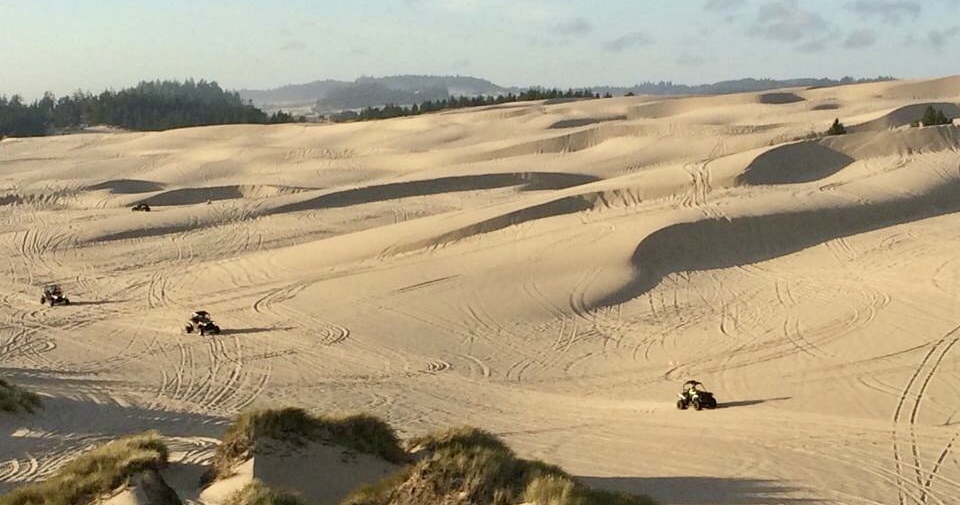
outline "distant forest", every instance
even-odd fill
[[[430,100],[410,106],[402,106],[390,104],[380,107],[368,107],[358,112],[346,111],[330,116],[330,120],[335,122],[364,121],[416,115],[444,110],[465,108],[524,101],[568,99],[588,99],[601,98],[600,94],[595,94],[589,89],[568,90],[532,88],[516,94],[512,93],[493,96],[489,95],[449,97],[444,99]],[[608,94],[604,96],[608,98],[612,96]]]
[[[638,95],[714,95],[747,92],[757,92],[780,88],[801,87],[827,87],[875,82],[890,81],[896,78],[888,76],[881,76],[874,78],[855,78],[847,76],[840,79],[818,78],[804,78],[777,80],[768,78],[760,79],[749,78],[716,82],[711,84],[689,85],[674,83],[670,81],[646,82],[627,87],[601,86],[593,88],[602,93],[621,94],[632,93]]]
[[[60,131],[80,128],[89,125],[107,125],[136,130],[153,131],[192,126],[245,123],[265,124],[304,121],[303,117],[295,118],[281,111],[268,115],[250,102],[244,102],[237,93],[226,92],[215,82],[189,80],[183,81],[144,81],[135,87],[114,91],[105,91],[97,95],[81,91],[58,98],[48,92],[40,99],[27,104],[17,95],[10,97],[0,96],[0,136],[40,136]]]

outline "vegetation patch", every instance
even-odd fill
[[[942,110],[936,109],[932,106],[928,106],[925,110],[924,113],[919,122],[924,126],[928,126],[947,125],[952,124],[952,119],[947,117]],[[916,122],[912,124],[919,126]]]
[[[411,440],[410,444],[427,453],[419,462],[376,484],[362,487],[346,498],[341,505],[411,505],[427,503],[438,503],[462,505],[514,505],[521,503],[540,505],[656,505],[650,497],[594,490],[577,481],[558,467],[538,461],[520,459],[497,437],[482,430],[464,427],[445,431]]]
[[[17,488],[0,498],[0,505],[80,505],[92,503],[98,498],[123,486],[136,474],[150,470],[158,470],[166,465],[168,458],[168,450],[156,432],[149,432],[144,434],[122,438],[94,449],[65,464],[58,472],[46,481]]]
[[[39,396],[10,383],[3,379],[0,379],[0,412],[6,412],[15,413],[21,411],[32,413],[41,408],[42,406]]]
[[[265,486],[259,481],[255,480],[227,498],[221,505],[305,505],[305,502],[296,495],[271,489]]]
[[[841,135],[847,133],[845,126],[838,120],[840,119],[835,119],[834,123],[831,126],[827,131],[825,135]]]
[[[374,454],[389,462],[400,463],[408,460],[392,427],[378,418],[367,415],[356,415],[344,417],[333,417],[313,416],[300,408],[284,408],[253,411],[241,414],[227,430],[215,456],[209,479],[229,477],[235,465],[253,456],[261,443],[273,440],[301,445],[311,442],[327,443],[341,446],[361,453]]]

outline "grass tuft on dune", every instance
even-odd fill
[[[242,488],[227,498],[221,505],[303,505],[306,503],[296,495],[268,488],[258,481],[253,481]]]
[[[429,454],[415,464],[378,483],[360,488],[345,499],[341,505],[411,505],[425,503],[455,503],[465,505],[515,505],[521,503],[533,505],[655,505],[654,501],[648,497],[594,490],[577,481],[558,467],[538,461],[521,459],[496,436],[477,428],[463,427],[443,431],[411,440],[410,444]]]
[[[15,413],[21,411],[32,413],[43,407],[39,396],[34,393],[25,390],[0,378],[0,412],[6,412]]]
[[[146,470],[158,470],[167,464],[168,450],[156,432],[148,432],[143,434],[122,438],[93,449],[65,464],[59,471],[46,481],[20,487],[5,495],[0,497],[0,505],[79,505],[92,503],[103,495],[116,490],[127,483],[135,475]]]
[[[405,462],[406,456],[392,427],[378,418],[367,415],[355,415],[343,417],[316,417],[299,408],[283,408],[252,411],[241,414],[227,430],[215,456],[212,470],[214,478],[223,478],[230,475],[234,466],[254,455],[259,443],[267,439],[303,445],[309,442],[320,442],[336,444],[362,453],[373,454],[393,463]]]

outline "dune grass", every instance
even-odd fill
[[[314,416],[299,408],[284,408],[253,411],[241,414],[226,431],[215,456],[211,474],[207,476],[208,480],[230,476],[233,466],[253,456],[260,442],[269,439],[301,445],[311,441],[339,445],[362,453],[373,454],[393,463],[406,462],[406,455],[392,427],[378,418],[367,415],[356,415],[344,417],[332,417]]]
[[[228,497],[221,505],[305,505],[305,502],[295,495],[270,489],[265,486],[259,481],[255,480]]]
[[[80,505],[94,502],[100,496],[113,491],[124,485],[132,476],[142,471],[150,469],[157,470],[166,465],[168,457],[168,450],[155,432],[148,432],[143,434],[122,438],[91,450],[66,463],[58,472],[46,481],[20,487],[0,497],[0,505]]]
[[[39,396],[31,392],[25,390],[3,379],[0,379],[0,412],[6,412],[15,413],[21,411],[32,413],[42,407]]]
[[[652,498],[641,495],[633,495],[592,489],[578,483],[568,476],[554,476],[537,477],[528,483],[524,492],[524,503],[539,505],[655,505],[656,503]]]
[[[423,503],[455,503],[465,505],[515,505],[521,503],[540,505],[656,505],[650,497],[594,490],[577,481],[558,467],[538,461],[517,458],[513,451],[494,435],[479,429],[464,427],[444,431],[411,440],[410,444],[426,451],[428,455],[417,463],[378,483],[362,487],[346,498],[341,505],[413,505]]]

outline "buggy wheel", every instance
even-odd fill
[[[69,299],[64,298],[63,300],[63,304],[65,305],[69,305],[70,303]]]
[[[681,410],[685,410],[687,407],[686,403],[682,399],[678,399],[676,403],[676,407]]]
[[[46,298],[44,297],[42,297],[40,302],[42,306],[46,304]]]
[[[711,399],[707,408],[714,409],[717,407],[717,403],[716,399]]]
[[[189,334],[193,332],[193,328],[191,325],[187,325],[184,327],[184,331]]]
[[[694,409],[698,411],[702,409],[702,407],[701,403],[699,399],[694,399],[692,403],[693,403],[693,405]]]

